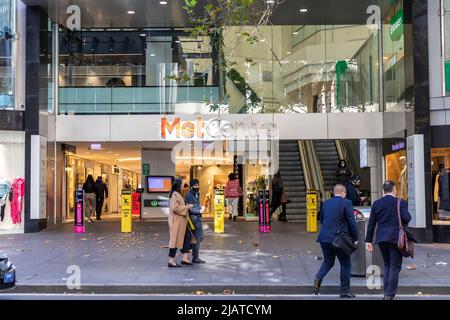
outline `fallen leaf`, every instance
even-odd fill
[[[240,239],[239,244],[243,244],[244,242],[245,241],[241,240]]]
[[[449,263],[440,261],[433,264],[436,266],[445,266]]]
[[[428,257],[432,257],[433,255],[434,254],[427,253],[426,256]]]
[[[103,240],[106,238],[104,237],[100,237],[96,239],[99,241]]]
[[[86,258],[91,256],[89,255],[91,254],[87,254],[83,256]]]
[[[53,241],[47,240],[46,239],[45,243],[51,243]]]
[[[257,243],[253,243],[254,246],[257,247],[260,245]]]
[[[411,264],[407,266],[406,269],[409,270],[416,270],[417,269],[417,265],[413,264]]]
[[[273,256],[273,259],[277,259],[281,257],[278,256],[277,255]]]
[[[223,292],[224,295],[230,295],[235,294],[235,291],[231,289],[225,289]]]
[[[198,290],[191,293],[192,294],[199,295],[203,295],[207,294],[207,292],[203,290]]]
[[[80,240],[83,241],[87,241],[89,239],[85,238],[81,238]]]
[[[307,251],[307,254],[311,254],[312,252],[311,251]]]
[[[160,248],[169,248],[169,246],[167,245],[161,245]]]

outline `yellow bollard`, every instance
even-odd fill
[[[314,189],[309,189],[307,192],[307,232],[314,233],[318,232],[317,215],[317,191]]]
[[[132,194],[131,190],[127,190],[123,189],[121,195],[121,232],[124,233],[131,233],[132,231]]]
[[[217,233],[224,233],[224,190],[221,190],[217,189],[215,190],[214,191],[214,232]]]

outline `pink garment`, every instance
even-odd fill
[[[22,178],[17,178],[19,179],[14,179],[11,184],[12,199],[10,204],[11,206],[11,214],[12,220],[14,224],[18,224],[22,222],[21,221],[22,203],[25,191],[25,180]]]

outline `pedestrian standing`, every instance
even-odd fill
[[[188,221],[188,210],[192,208],[192,205],[186,205],[184,200],[181,194],[181,181],[175,180],[173,184],[169,198],[170,198],[169,213],[169,231],[170,235],[169,248],[169,261],[168,266],[169,268],[176,267],[181,267],[181,265],[175,262],[175,258],[177,250],[178,249],[182,250],[185,236],[186,229]],[[188,261],[188,257],[187,253],[183,253],[183,261]]]
[[[373,252],[373,238],[376,227],[376,244],[378,245],[384,260],[384,295],[383,300],[393,300],[397,291],[403,256],[397,247],[400,227],[399,215],[402,224],[405,228],[412,218],[408,210],[408,205],[406,201],[397,197],[397,189],[395,183],[391,181],[386,181],[383,185],[384,197],[374,202],[372,206],[367,230],[366,243],[366,247],[369,252]]]
[[[96,209],[96,198],[95,187],[95,183],[94,179],[92,175],[88,175],[86,181],[83,185],[84,196],[85,206],[85,210],[89,222],[93,223],[92,216],[94,212]]]
[[[104,200],[108,198],[108,189],[106,184],[103,180],[101,176],[98,176],[95,186],[96,200],[96,220],[101,220],[101,216],[103,208]]]
[[[358,242],[358,231],[351,201],[346,198],[346,190],[344,185],[339,184],[334,187],[334,197],[328,200],[323,203],[320,217],[320,221],[322,225],[319,235],[318,240],[322,249],[324,260],[315,278],[313,286],[314,288],[314,294],[318,295],[321,284],[324,278],[334,265],[336,256],[338,258],[341,267],[340,274],[340,298],[353,298],[356,296],[350,293],[351,263],[350,256],[341,250],[334,247],[333,243],[338,233],[343,232],[349,235],[356,246]]]
[[[224,193],[225,197],[227,200],[229,211],[229,219],[230,221],[233,217],[233,221],[236,221],[238,214],[238,206],[239,198],[242,192],[237,174],[233,173],[230,173],[228,177],[229,178],[226,185]]]
[[[202,219],[202,215],[205,210],[205,207],[200,205],[200,197],[199,188],[200,190],[199,180],[193,179],[190,183],[190,190],[186,194],[185,199],[185,203],[193,205],[192,209],[189,210],[189,217],[191,221],[194,228],[193,231],[188,224],[185,236],[184,244],[183,253],[188,253],[190,248],[192,250],[192,263],[202,264],[206,262],[199,258],[200,250],[200,245],[204,238]],[[186,264],[184,260],[181,264]]]
[[[342,160],[339,160],[338,168],[336,172],[336,176],[338,179],[338,183],[341,184],[345,185],[348,181],[352,175],[352,174],[347,164],[346,160],[340,159]]]

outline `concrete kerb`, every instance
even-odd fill
[[[62,294],[66,293],[75,294],[204,294],[223,294],[225,290],[233,292],[236,294],[286,294],[307,295],[312,294],[312,288],[309,286],[287,285],[246,285],[222,284],[195,285],[189,284],[141,284],[125,285],[121,284],[99,285],[84,285],[79,289],[69,290],[66,286],[58,285],[48,285],[44,284],[16,286],[14,289],[0,290],[0,300],[2,293],[10,294],[11,293],[35,293]],[[424,295],[450,295],[450,287],[444,286],[404,286],[398,288],[398,294],[409,295],[423,294]],[[375,289],[371,290],[364,286],[352,286],[352,293],[359,295],[379,295],[383,293],[382,289]],[[339,293],[339,286],[323,286],[321,289],[321,294],[331,295]]]

